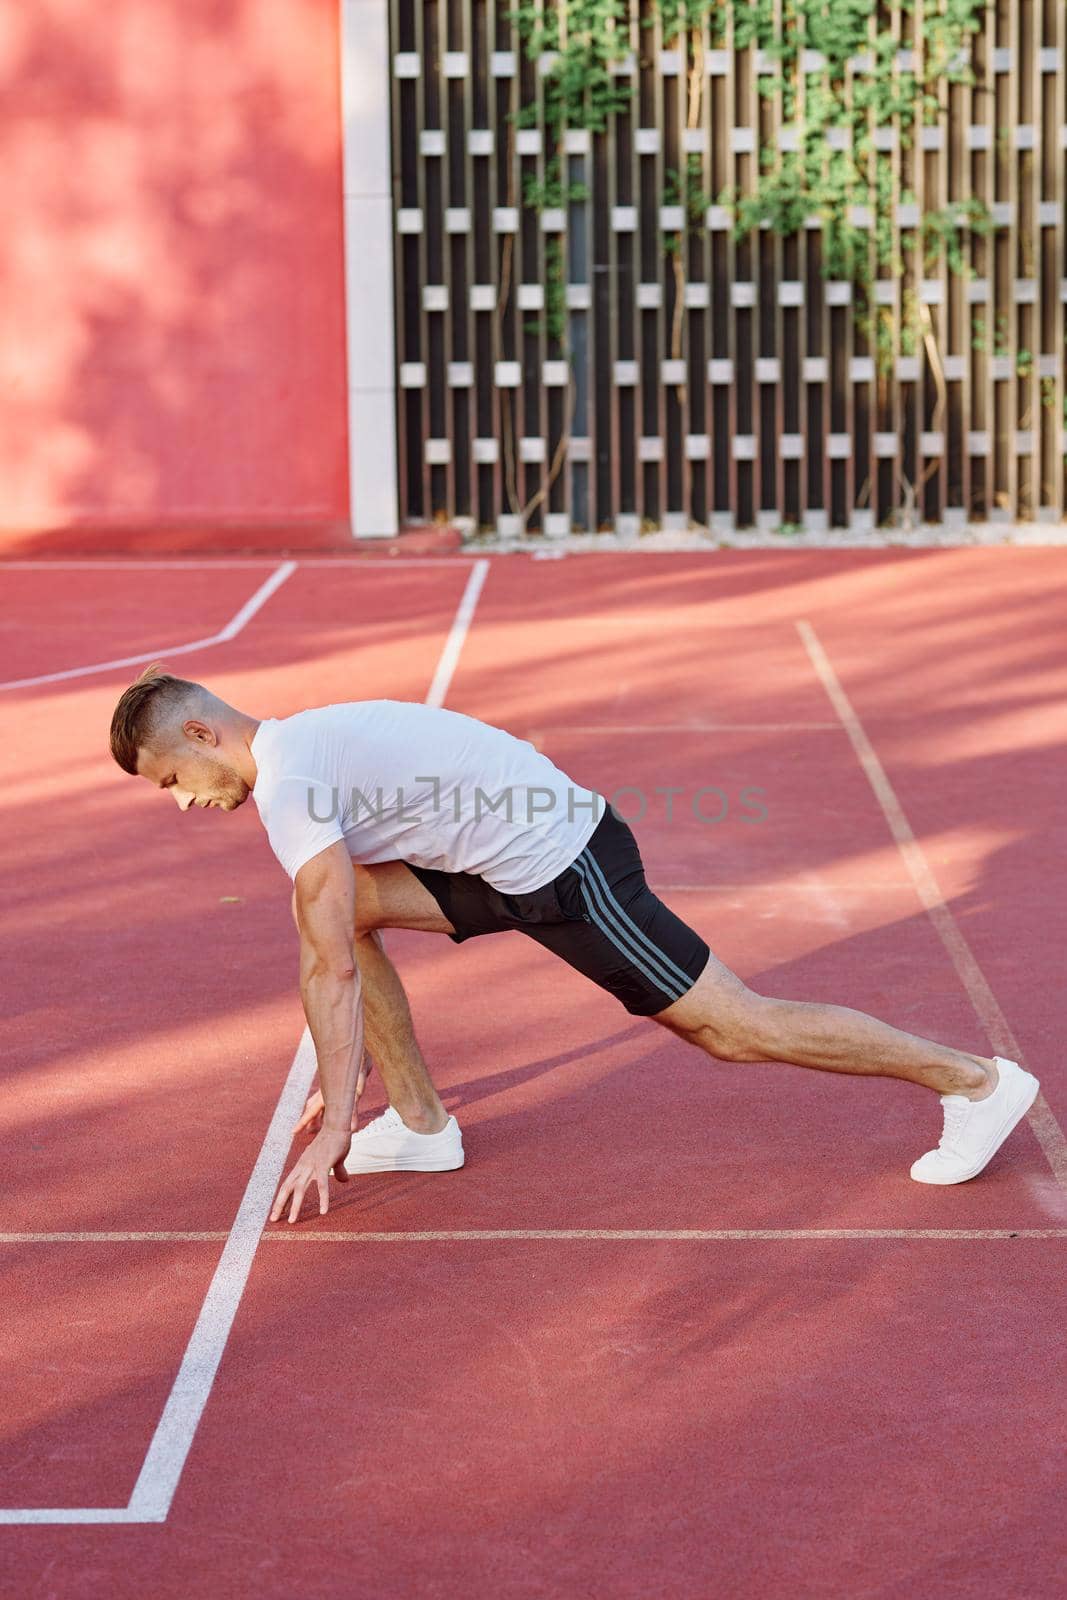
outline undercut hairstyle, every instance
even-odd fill
[[[111,754],[118,765],[127,773],[136,775],[139,750],[150,744],[168,717],[183,708],[196,704],[204,693],[202,685],[168,674],[158,662],[147,667],[122,695],[114,711],[110,732]]]

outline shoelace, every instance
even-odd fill
[[[954,1099],[943,1101],[944,1117],[944,1127],[938,1148],[949,1153],[954,1153],[954,1141],[961,1131],[969,1113],[970,1101]]]
[[[401,1120],[395,1109],[390,1106],[385,1112],[373,1120],[360,1131],[365,1133],[371,1130],[386,1131],[399,1125]]]

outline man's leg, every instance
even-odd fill
[[[366,1046],[380,1073],[389,1101],[409,1129],[422,1133],[436,1133],[444,1127],[449,1117],[436,1092],[416,1040],[410,1008],[399,976],[385,951],[378,930],[357,931],[354,949],[363,984]]]
[[[853,1009],[835,1005],[775,999],[754,993],[713,955],[692,989],[653,1019],[719,1059],[743,1062],[777,1061],[834,1072],[897,1077],[920,1084],[942,1094],[956,1094],[977,1101],[994,1092],[998,1073],[992,1059],[954,1050],[903,1031]]]
[[[384,926],[445,933],[454,931],[427,890],[402,864],[391,862],[368,867],[353,863],[356,885],[356,916],[354,951],[362,982],[366,1050],[377,1066],[390,1103],[413,1132],[436,1133],[444,1127],[449,1117],[435,1090],[415,1036],[410,1008],[399,975],[386,953],[378,930]],[[296,921],[295,893],[291,910]]]

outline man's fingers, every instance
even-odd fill
[[[280,1188],[273,1207],[271,1211],[269,1220],[273,1222],[278,1220],[282,1213],[289,1188],[289,1178],[286,1178]]]
[[[339,1182],[346,1183],[349,1181],[349,1175],[346,1170],[344,1164],[344,1159],[336,1163],[333,1169],[333,1175]]]
[[[298,1186],[294,1186],[292,1206],[288,1220],[290,1224],[295,1222],[301,1209],[305,1192],[309,1181],[305,1179],[300,1182]]]
[[[317,1118],[320,1118],[324,1108],[324,1101],[320,1091],[314,1091],[307,1099],[300,1118],[294,1127],[294,1134],[313,1124]]]

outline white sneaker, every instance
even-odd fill
[[[965,1096],[953,1094],[940,1096],[944,1111],[944,1130],[937,1149],[926,1153],[911,1166],[912,1179],[928,1184],[949,1185],[973,1178],[982,1170],[1033,1103],[1039,1088],[1039,1081],[1012,1061],[997,1057],[998,1083],[992,1094],[979,1101],[971,1101]]]
[[[423,1134],[409,1129],[392,1106],[352,1136],[349,1153],[344,1162],[345,1169],[350,1175],[397,1171],[446,1171],[463,1167],[465,1159],[460,1128],[454,1116],[450,1116],[444,1128],[436,1134]]]

